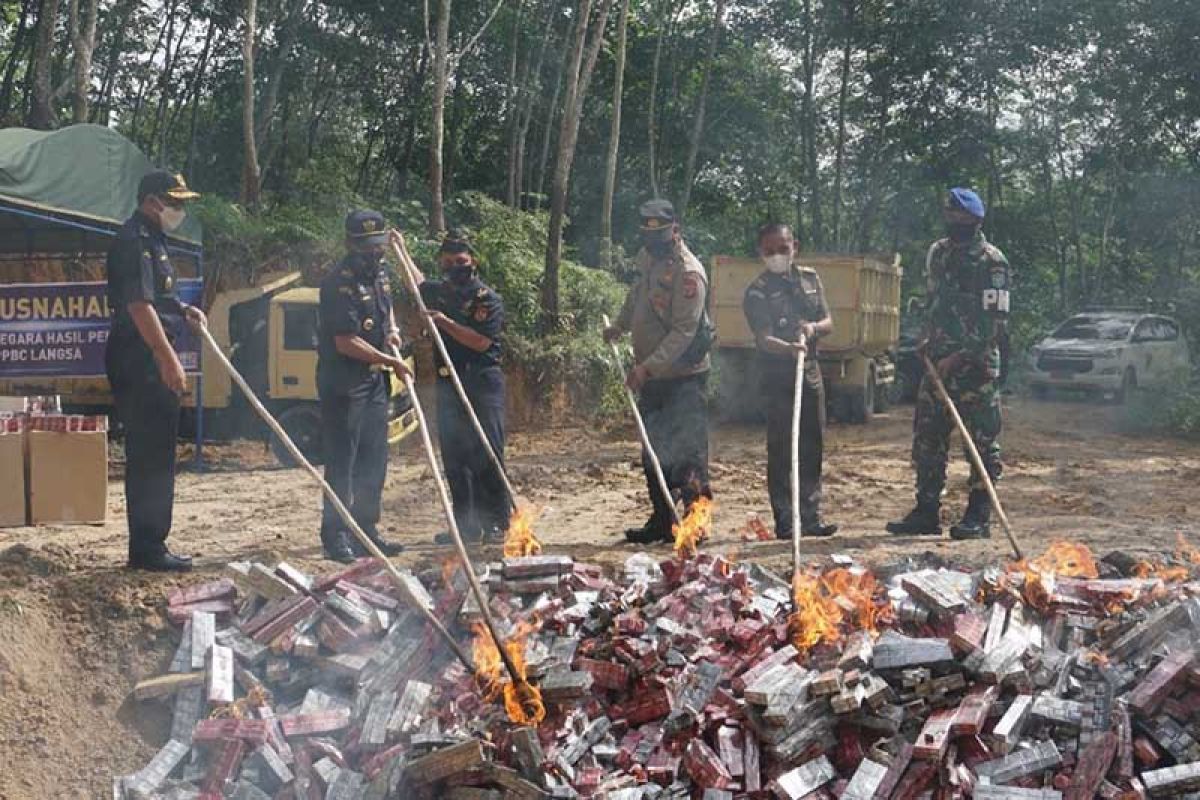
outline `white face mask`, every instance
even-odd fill
[[[792,257],[784,254],[778,254],[765,257],[763,261],[769,271],[778,274],[786,273],[790,268],[792,261]]]
[[[164,206],[159,215],[162,229],[166,232],[170,232],[176,230],[183,222],[186,216],[185,210],[181,208],[175,208],[168,206]]]

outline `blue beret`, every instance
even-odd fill
[[[981,220],[985,217],[986,212],[985,205],[976,192],[965,188],[952,188],[949,194],[949,207],[964,211]]]

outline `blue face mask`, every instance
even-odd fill
[[[352,267],[357,271],[361,273],[373,272],[379,269],[383,263],[382,253],[378,252],[352,252],[349,256],[349,261]]]

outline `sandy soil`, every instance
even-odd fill
[[[110,521],[105,525],[0,530],[0,799],[99,797],[108,793],[112,775],[138,769],[165,739],[170,717],[165,707],[128,698],[133,683],[164,670],[175,639],[163,616],[164,592],[173,585],[210,580],[228,559],[287,559],[312,572],[327,569],[317,546],[319,495],[302,471],[276,469],[261,445],[246,443],[208,449],[209,471],[180,476],[172,547],[197,555],[197,573],[184,579],[127,573],[121,569],[125,550],[124,503],[119,479],[110,486]],[[1117,548],[1140,553],[1170,552],[1180,531],[1197,538],[1198,517],[1192,508],[1200,475],[1200,445],[1157,438],[1133,438],[1118,433],[1117,410],[1092,403],[1037,403],[1013,399],[1006,411],[1006,477],[1001,490],[1016,530],[1030,553],[1061,537],[1087,542],[1098,554]],[[549,552],[569,552],[578,558],[615,566],[636,551],[621,539],[623,529],[642,523],[648,509],[632,433],[565,428],[515,435],[509,451],[513,481],[541,511],[536,527]],[[962,563],[984,563],[1008,557],[1003,537],[978,543],[888,537],[882,523],[907,511],[912,499],[908,451],[911,407],[901,407],[863,427],[831,427],[826,470],[826,517],[843,527],[837,538],[802,543],[809,554],[847,553],[876,564],[927,550]],[[718,505],[710,548],[783,567],[791,552],[784,542],[745,543],[741,535],[751,512],[769,521],[762,428],[748,426],[716,429],[712,434],[713,476]],[[385,493],[385,533],[409,546],[402,560],[418,566],[440,563],[448,551],[429,544],[443,523],[430,476],[414,436],[394,457]],[[955,459],[945,513],[948,522],[965,503],[965,464]]]

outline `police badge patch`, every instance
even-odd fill
[[[489,317],[489,310],[487,306],[483,304],[479,304],[475,308],[472,315],[475,321],[481,323],[486,321]]]

